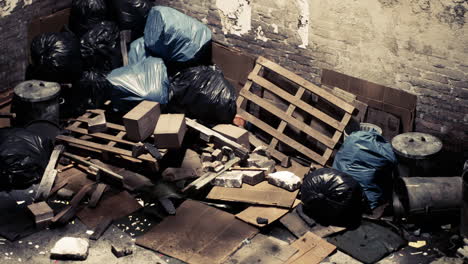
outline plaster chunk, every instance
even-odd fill
[[[291,172],[285,171],[279,171],[281,172],[270,173],[267,178],[269,183],[278,187],[285,189],[289,191],[294,191],[298,189],[301,185],[302,181],[300,177]]]
[[[55,243],[54,247],[51,250],[51,254],[50,259],[74,260],[85,260],[88,255],[89,244],[88,240],[83,238],[67,237],[63,237]]]

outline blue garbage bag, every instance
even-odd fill
[[[185,62],[199,59],[203,54],[204,47],[210,43],[211,39],[211,31],[206,25],[172,8],[161,6],[155,6],[150,10],[147,20],[144,32],[144,41],[147,48],[151,55],[162,58],[166,63],[171,62]]]
[[[148,57],[139,62],[119,68],[115,69],[106,77],[113,86],[111,96],[114,109],[118,111],[127,112],[139,103],[144,100],[154,101],[163,104],[167,104],[169,97],[169,80],[167,76],[167,71],[163,61],[160,58]]]
[[[333,168],[352,176],[360,184],[369,203],[370,209],[374,209],[385,201],[392,187],[391,180],[391,173],[397,161],[391,146],[381,135],[374,131],[358,131],[351,134],[345,141],[343,145],[337,154],[333,163]]]
[[[131,65],[141,61],[149,56],[146,51],[144,43],[144,39],[145,38],[141,37],[131,43],[130,48],[128,54],[128,64]]]

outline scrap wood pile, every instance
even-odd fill
[[[25,87],[41,89],[53,82],[73,84],[62,86],[65,102],[61,107],[61,118],[66,121],[63,130],[43,133],[42,129],[11,128],[0,132],[3,159],[0,164],[3,168],[0,180],[3,189],[27,188],[35,183],[32,202],[19,207],[19,215],[27,210],[28,220],[15,229],[0,220],[0,235],[15,240],[47,227],[60,228],[77,218],[93,231],[87,238],[96,241],[114,224],[136,238],[136,244],[188,263],[319,263],[338,249],[365,263],[372,263],[407,244],[392,225],[378,222],[389,202],[392,185],[387,182],[397,162],[391,146],[379,133],[362,131],[344,135],[354,120],[363,121],[368,106],[336,88],[319,87],[264,57],[259,57],[239,95],[216,66],[208,65],[211,33],[205,25],[171,8],[158,6],[152,7],[145,1],[136,1],[134,7],[122,0],[110,9],[104,1],[73,1],[69,29],[73,32],[40,34],[32,43],[28,78],[42,80],[29,82]],[[63,237],[51,251],[50,258],[86,259],[88,243],[86,239]],[[64,254],[61,245],[74,242],[86,248],[84,253]],[[285,228],[293,235],[280,239],[271,232],[278,227]],[[111,247],[116,258],[132,254],[131,249]],[[122,224],[122,219],[128,219],[136,221]]]

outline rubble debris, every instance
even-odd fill
[[[257,153],[252,153],[247,160],[247,166],[252,167],[265,168],[267,169],[266,173],[272,173],[276,171],[275,167],[277,162]]]
[[[291,257],[286,263],[289,264],[298,264],[302,263],[315,264],[321,263],[326,257],[336,250],[336,247],[318,236],[310,232],[308,232],[291,244],[291,246],[298,249],[298,252]]]
[[[188,127],[196,131],[200,132],[200,138],[206,142],[212,142],[216,145],[221,146],[226,146],[230,147],[234,151],[236,155],[242,159],[246,158],[250,152],[249,149],[231,140],[217,132],[204,126],[189,118],[186,118],[186,123]]]
[[[205,163],[206,162],[211,162],[212,160],[212,156],[208,153],[202,153],[201,158],[201,162]]]
[[[188,168],[166,168],[162,173],[162,178],[166,181],[170,181],[170,182],[188,179],[194,178],[198,177],[197,173],[194,169]]]
[[[219,149],[215,149],[211,155],[212,155],[212,160],[217,161],[221,161],[221,160],[223,156],[222,151]]]
[[[62,188],[57,191],[57,197],[64,200],[68,200],[72,199],[72,198],[75,193],[75,192],[69,189],[65,188]]]
[[[242,186],[243,178],[243,173],[238,171],[226,171],[215,178],[212,182],[213,185],[218,186],[230,188],[239,188]]]
[[[92,188],[94,184],[93,182],[92,184],[88,184],[82,187],[79,192],[75,195],[71,201],[69,206],[66,207],[56,215],[54,217],[52,220],[52,223],[57,223],[64,224],[71,220],[75,215],[77,213],[78,207],[81,201],[85,198],[88,193]]]
[[[256,153],[263,156],[267,157],[267,158],[271,159],[271,154],[268,147],[267,147],[263,145],[256,147],[252,152],[252,153]]]
[[[261,217],[257,217],[256,220],[257,224],[262,225],[267,225],[268,223],[268,219],[266,218]]]
[[[220,263],[235,250],[236,250],[243,240],[251,237],[259,231],[257,229],[237,219],[231,214],[196,201],[186,200],[177,209],[176,215],[167,217],[159,224],[153,227],[147,232],[136,239],[136,244],[162,253],[178,259],[188,263],[200,264],[211,263]]]
[[[261,234],[257,234],[248,244],[245,244],[237,251],[227,259],[226,264],[247,263],[257,263],[280,264],[284,263],[298,251],[298,249],[293,247],[286,242],[273,237],[266,236]]]
[[[122,170],[119,174],[123,176],[123,182],[122,180],[123,187],[127,190],[131,191],[131,192],[143,189],[144,187],[148,187],[153,186],[153,184],[150,179],[140,174],[130,171],[126,170]]]
[[[181,147],[183,139],[185,135],[186,129],[185,116],[182,114],[162,114],[160,117],[155,129],[154,128],[155,145],[159,148],[165,148],[172,149],[170,148],[176,149]]]
[[[300,188],[302,182],[301,178],[294,174],[294,173],[286,171],[279,171],[281,172],[277,172],[268,174],[267,179],[270,184],[283,188],[289,191],[294,191]]]
[[[204,172],[214,171],[214,167],[212,162],[204,162],[203,161],[202,166]],[[211,159],[211,154],[210,157]]]
[[[28,205],[28,208],[34,216],[35,222],[37,228],[44,228],[48,226],[54,216],[53,210],[51,209],[47,203],[42,201],[42,202],[35,203]]]
[[[135,107],[125,115],[123,117],[123,122],[127,133],[127,137],[131,140],[138,142],[143,141],[151,135],[152,135],[155,128],[160,117],[161,111],[160,104],[156,102],[148,101],[144,100]]]
[[[57,170],[55,170],[55,167],[61,154],[66,148],[62,145],[56,145],[53,150],[46,168],[42,177],[41,182],[36,192],[35,201],[40,201],[44,200],[48,198],[53,185],[57,174]]]
[[[97,240],[101,237],[111,224],[113,220],[112,218],[103,218],[101,222],[95,227],[89,239],[93,240]]]
[[[181,168],[194,170],[196,173],[196,175],[200,176],[202,172],[202,162],[198,153],[190,149],[187,149],[184,156],[182,163],[180,167]]]
[[[51,259],[68,260],[86,260],[87,256],[88,256],[89,244],[88,240],[83,238],[69,237],[63,237],[56,242],[54,246],[49,253],[51,253],[50,257]]]
[[[426,241],[422,240],[419,240],[415,242],[409,242],[408,245],[414,248],[420,248],[426,246],[427,242],[426,244]]]
[[[240,127],[229,124],[221,124],[214,126],[212,129],[237,143],[242,145],[247,148],[250,148],[250,145],[248,135],[248,131]]]
[[[225,169],[225,167],[219,160],[219,163],[215,162],[213,164],[214,167],[213,170],[215,173],[219,172]]]
[[[115,257],[119,258],[133,254],[133,249],[130,247],[125,246],[121,247],[116,247],[118,246],[111,245],[111,250]]]
[[[182,191],[183,192],[193,188],[193,189],[198,190],[205,186],[206,185],[222,173],[239,162],[240,158],[236,157],[236,158],[227,162],[222,169],[215,173],[207,173],[202,176],[191,183],[185,187]]]
[[[88,127],[87,128],[89,133],[105,132],[107,130],[107,126],[106,119],[104,114],[100,114],[95,117],[88,120],[90,121],[87,123]]]

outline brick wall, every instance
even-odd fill
[[[2,0],[0,3],[0,92],[14,87],[15,85],[24,80],[24,76],[28,61],[28,52],[29,48],[27,43],[28,25],[34,18],[45,16],[70,6],[71,0]]]
[[[468,28],[467,21],[468,0],[356,0],[352,1],[332,0],[327,1],[315,0],[156,0],[159,4],[173,7],[208,24],[213,32],[214,39],[227,45],[234,46],[255,55],[262,55],[273,60],[313,82],[320,84],[321,69],[325,68],[387,86],[403,90],[418,95],[417,113],[415,127],[417,131],[429,132],[442,138],[447,146],[458,151],[467,150],[468,140]],[[0,90],[12,87],[22,79],[26,65],[26,27],[31,18],[48,14],[67,5],[71,1],[31,0],[6,0],[0,4],[0,81]],[[14,6],[10,15],[6,14]]]
[[[467,18],[468,1],[460,0],[367,0],[353,1],[331,0],[327,1],[315,0],[162,0],[158,3],[173,7],[208,24],[214,33],[214,39],[228,45],[235,46],[253,54],[262,55],[275,61],[309,80],[319,84],[321,69],[326,68],[383,85],[403,90],[418,95],[418,100],[415,130],[431,133],[440,137],[448,148],[460,152],[465,152],[468,147],[468,32]]]

